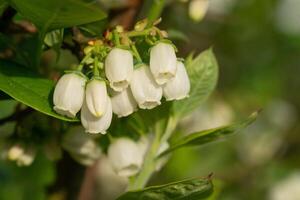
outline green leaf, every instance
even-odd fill
[[[213,190],[213,186],[210,178],[205,178],[203,179],[197,178],[191,179],[159,186],[154,186],[145,188],[141,190],[131,191],[128,192],[119,197],[117,200],[197,200],[204,199],[211,194]]]
[[[91,37],[101,36],[103,32],[104,32],[108,25],[108,20],[100,20],[102,21],[98,21],[82,25],[78,26],[79,29],[83,31],[83,32],[86,36]]]
[[[61,42],[62,44],[64,33],[64,29],[58,29],[47,33],[44,39],[44,42],[47,46],[52,47],[59,45],[60,46]]]
[[[198,146],[211,142],[225,138],[225,137],[237,132],[241,130],[249,125],[257,118],[258,112],[254,112],[245,120],[239,123],[234,124],[232,125],[224,126],[217,128],[205,130],[198,132],[190,134],[189,135],[179,139],[171,145],[169,149],[162,153],[159,157],[161,157],[171,152],[180,148],[194,146]]]
[[[22,15],[26,18],[31,21],[44,33],[55,29],[59,29],[79,25],[93,22],[104,19],[106,15],[102,10],[97,2],[98,1],[84,0],[21,0],[9,0],[9,3]]]
[[[176,116],[181,117],[189,113],[199,106],[213,91],[216,85],[218,77],[218,64],[211,48],[199,54],[193,61],[189,58],[186,64],[186,68],[189,75],[190,80],[191,84],[191,90],[188,98],[178,101],[173,102],[173,111]]]
[[[50,80],[42,78],[35,74],[31,72],[27,69],[11,62],[4,61],[0,61],[0,90],[4,92],[16,100],[21,102],[28,106],[33,108],[36,110],[53,117],[67,121],[78,121],[78,119],[70,119],[57,114],[53,111],[52,98],[52,91],[54,87],[54,82]]]
[[[1,16],[8,5],[6,1],[7,0],[0,0],[0,14]]]
[[[50,32],[49,32],[45,35],[44,42],[47,46],[51,47],[56,53],[57,54],[56,61],[58,61],[60,57],[60,48],[62,44],[64,37],[64,29],[57,29]]]
[[[180,31],[175,29],[170,29],[166,32],[168,32],[168,38],[172,39],[170,40],[175,40],[187,42],[189,41],[189,39],[187,35]]]

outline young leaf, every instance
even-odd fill
[[[116,200],[172,200],[176,199],[185,200],[198,200],[207,198],[211,194],[213,190],[213,186],[210,178],[206,178],[202,179],[198,178],[193,178],[195,179],[191,179],[159,186],[154,186],[145,188],[141,190],[133,191],[129,191],[121,196]]]
[[[78,119],[70,119],[57,114],[53,111],[52,98],[52,91],[54,86],[54,82],[48,79],[44,79],[16,64],[10,62],[4,61],[0,61],[0,90],[4,92],[16,100],[21,102],[28,106],[33,108],[45,114],[67,121],[78,121]]]
[[[64,29],[59,29],[55,30],[54,30],[50,32],[49,32],[45,35],[44,42],[47,46],[52,47],[56,46],[60,46],[61,42],[62,44],[64,33]]]
[[[192,111],[196,108],[211,94],[215,87],[217,82],[218,74],[218,64],[214,55],[211,48],[199,54],[194,60],[189,59],[189,61],[186,66],[187,72],[188,72],[191,84],[191,90],[188,98],[178,101],[173,102],[173,111],[176,116],[180,117],[185,115]]]
[[[26,18],[34,23],[43,33],[56,29],[64,28],[84,24],[93,22],[104,19],[106,15],[102,10],[96,1],[87,0],[23,0],[10,0],[9,2],[11,6],[15,8],[18,12]]]
[[[161,157],[173,151],[183,147],[195,146],[199,146],[207,143],[225,138],[225,137],[234,133],[241,130],[249,125],[257,118],[258,112],[253,112],[245,121],[231,125],[221,127],[207,130],[204,130],[199,132],[193,133],[178,140],[178,141],[171,145],[171,147],[160,155],[159,157]]]
[[[56,61],[58,61],[60,56],[60,48],[64,38],[64,29],[58,29],[47,33],[45,36],[44,41],[45,44],[53,49],[56,53],[57,54]]]

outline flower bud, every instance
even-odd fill
[[[150,68],[156,82],[160,85],[164,84],[174,77],[176,73],[176,56],[174,48],[171,44],[161,42],[152,47],[150,54]]]
[[[109,97],[107,97],[107,107],[105,113],[100,117],[95,117],[90,111],[87,106],[86,100],[83,104],[81,111],[81,122],[86,131],[86,132],[96,134],[96,133],[100,133],[105,134],[111,123],[112,117],[112,108],[111,101]]]
[[[8,149],[7,156],[8,160],[12,160],[13,161],[18,159],[24,152],[24,147],[18,144],[16,144],[12,146]]]
[[[85,87],[86,79],[84,76],[77,73],[69,73],[62,76],[57,83],[56,87],[55,88],[53,96],[54,110],[59,114],[73,118],[77,115],[76,114],[80,109],[83,103],[84,97],[84,91]]]
[[[127,88],[121,92],[117,93],[111,98],[112,104],[112,108],[114,113],[118,115],[118,117],[124,117],[129,115],[135,111],[136,111],[137,107],[137,105],[136,101],[135,101],[131,91],[130,88]]]
[[[188,96],[190,89],[190,83],[188,75],[184,65],[182,62],[177,61],[177,72],[175,77],[173,78],[163,86],[163,94],[167,101],[174,100],[179,100],[188,97]]]
[[[197,22],[201,21],[204,17],[208,9],[209,4],[209,0],[192,0],[189,5],[189,14],[190,18],[196,22]]]
[[[128,177],[132,176],[138,173],[142,165],[143,159],[143,153],[141,152],[139,147],[137,143],[136,143],[132,140],[128,138],[118,138],[109,146],[108,151],[108,157],[112,165],[112,166],[118,175]]]
[[[161,104],[160,100],[162,96],[162,89],[155,81],[148,67],[149,66],[144,65],[134,70],[133,77],[130,85],[132,93],[140,108],[145,109],[151,109]]]
[[[133,57],[130,51],[118,48],[115,48],[111,50],[106,58],[105,63],[105,72],[106,76],[110,82],[110,85],[112,89],[119,92],[123,90],[128,87],[129,84],[132,76],[133,70]]]
[[[107,104],[108,98],[106,86],[105,82],[101,80],[97,79],[93,79],[87,83],[86,90],[86,103],[89,110],[95,117],[101,117],[105,112],[107,108]]]
[[[92,136],[84,133],[84,129],[80,126],[77,126],[70,128],[68,132],[64,135],[62,142],[62,145],[65,150],[68,151],[73,159],[82,164],[88,166],[94,164],[96,160],[98,160],[101,155],[101,150],[97,144],[94,140]]]

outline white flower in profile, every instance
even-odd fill
[[[188,97],[188,96],[190,89],[190,81],[187,72],[183,63],[179,61],[177,61],[177,72],[175,77],[173,78],[163,86],[163,94],[167,101],[174,100],[179,100]]]
[[[96,196],[101,196],[101,199],[110,200],[114,200],[119,196],[126,191],[126,187],[127,188],[129,183],[129,179],[126,177],[117,175],[112,166],[107,156],[103,155],[102,155],[97,165],[96,172],[96,176],[97,192]]]
[[[73,118],[75,117],[77,112],[81,109],[83,102],[84,98],[85,90],[86,77],[83,74],[79,73],[72,72],[64,75],[59,79],[55,88],[53,96],[54,110],[58,113],[65,116]]]
[[[94,78],[87,83],[86,88],[86,100],[87,106],[90,112],[96,117],[101,117],[106,112],[108,101],[108,97],[106,85],[105,81],[103,80],[98,79]]]
[[[100,117],[95,117],[90,111],[87,106],[87,104],[85,101],[84,103],[81,110],[81,122],[86,132],[96,134],[96,133],[100,133],[105,134],[111,123],[112,119],[112,108],[111,101],[109,97],[107,97],[107,105],[106,112]]]
[[[164,84],[174,77],[176,73],[176,56],[174,48],[171,44],[160,42],[151,48],[150,55],[150,68],[156,82],[160,85]]]
[[[137,108],[137,104],[134,98],[130,89],[131,88],[127,88],[121,92],[117,92],[111,99],[112,103],[112,108],[114,113],[117,114],[118,117],[124,117],[129,115],[133,113]]]
[[[137,143],[132,140],[128,138],[117,138],[119,139],[115,139],[108,149],[108,157],[112,166],[118,175],[121,176],[129,177],[134,175],[138,173],[142,165],[143,161],[143,152],[141,152],[139,147]]]
[[[95,141],[93,135],[87,134],[84,132],[84,128],[81,126],[75,126],[70,128],[64,136],[62,141],[62,145],[65,150],[70,154],[73,159],[80,163],[84,165],[89,166],[93,164],[98,160],[102,153],[100,148]]]
[[[136,69],[134,71],[132,79],[130,86],[132,93],[140,108],[143,109],[151,109],[161,104],[160,99],[161,101],[162,93],[162,89],[155,81],[147,65],[143,64],[143,65]]]
[[[126,88],[127,88],[131,80],[132,75],[133,71],[133,57],[130,51],[118,48],[113,48],[109,53],[106,58],[105,61],[105,72],[106,76],[110,82],[110,87],[114,90],[118,92],[122,91]]]

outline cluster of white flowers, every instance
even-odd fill
[[[36,150],[31,147],[26,147],[23,145],[19,144],[15,144],[6,149],[2,152],[2,157],[11,161],[15,161],[18,166],[28,166],[32,164],[36,155]]]
[[[110,164],[109,164],[116,175],[122,177],[130,177],[135,175],[140,172],[145,159],[145,157],[153,138],[153,135],[151,134],[141,137],[137,142],[131,139],[126,137],[114,138],[109,146],[107,151],[107,155],[105,155],[97,144],[95,140],[94,140],[96,136],[87,134],[83,134],[85,130],[80,126],[75,126],[70,128],[64,136],[62,141],[62,145],[65,150],[68,151],[72,158],[78,162],[84,165],[89,166],[94,164],[95,162],[106,156]],[[164,166],[169,158],[168,156],[164,156],[164,157],[157,159],[156,163],[155,170],[158,171]],[[158,151],[156,156],[158,156],[169,148],[169,144],[166,142],[161,145]]]
[[[105,59],[104,65],[105,73],[105,77],[95,76],[88,80],[86,76],[80,72],[71,72],[62,76],[58,82],[54,91],[53,101],[55,111],[60,114],[69,117],[74,118],[81,109],[81,122],[86,131],[90,133],[100,133],[105,134],[111,123],[113,112],[119,117],[124,117],[129,115],[136,111],[138,107],[142,109],[151,109],[161,104],[161,99],[163,95],[167,101],[174,100],[179,100],[188,96],[190,88],[190,83],[188,75],[184,65],[181,61],[177,61],[177,59],[173,45],[165,42],[159,42],[150,49],[150,61],[149,65],[141,63],[135,66],[132,51],[116,47],[111,49]],[[113,91],[108,94],[106,82],[108,82]]]

